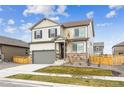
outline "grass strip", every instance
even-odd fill
[[[55,83],[70,84],[78,85],[87,86],[102,87],[123,87],[124,86],[124,82],[120,81],[105,80],[95,79],[89,79],[81,78],[71,77],[73,78],[69,77],[64,77],[50,76],[37,75],[25,74],[17,74],[15,75],[9,76],[8,78],[18,79],[31,80],[38,81],[51,82]]]
[[[89,75],[104,76],[112,76],[113,75],[111,70],[107,70],[96,68],[82,68],[78,67],[64,66],[50,66],[48,67],[36,70],[35,72],[39,72],[43,73],[43,72],[47,73],[51,73],[66,74],[81,75]]]

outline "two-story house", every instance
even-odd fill
[[[95,42],[93,46],[94,46],[94,54],[97,55],[103,55],[104,53],[104,42]]]
[[[72,22],[69,22],[61,24],[49,19],[45,18],[43,19],[37,23],[32,27],[31,26],[32,36],[32,40],[30,44],[30,49],[32,56],[32,62],[35,64],[51,64],[55,62],[57,60],[66,60],[69,55],[73,54],[78,55],[78,54],[82,55],[86,55],[93,54],[93,40],[94,34],[93,21],[88,19],[88,20]]]
[[[124,55],[124,41],[122,42],[121,42],[117,44],[112,47],[112,54],[115,55]]]

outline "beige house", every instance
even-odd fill
[[[120,43],[115,45],[112,47],[113,55],[124,55],[124,42],[120,42]]]
[[[62,23],[62,24],[46,18],[43,19],[37,23],[31,28],[32,34],[32,40],[30,44],[30,51],[32,55],[33,61],[33,63],[40,64],[51,64],[58,60],[62,60],[64,61],[69,57],[67,56],[74,55],[78,55],[79,57],[86,56],[89,54],[93,54],[93,42],[94,34],[93,21],[91,20],[84,20],[73,22]]]
[[[20,40],[10,38],[6,37],[0,36],[0,61],[12,62],[10,61],[12,61],[12,57],[15,56],[25,56],[29,55],[29,47],[28,43],[24,42]]]

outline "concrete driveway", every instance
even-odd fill
[[[46,67],[51,65],[53,64],[24,64],[26,65],[22,65],[8,68],[0,70],[0,79],[2,77],[6,77],[12,75],[20,73],[24,73],[25,72],[26,73],[31,72],[38,69]]]
[[[0,62],[0,71],[2,69],[11,68],[9,67],[14,67],[19,66],[24,64],[18,64],[10,62]]]

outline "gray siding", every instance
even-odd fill
[[[4,61],[12,61],[12,57],[15,56],[27,56],[29,55],[25,53],[27,52],[28,54],[29,49],[28,48],[24,48],[12,46],[7,46],[3,45],[2,48],[2,53],[4,56]]]
[[[120,46],[116,47],[113,47],[113,54],[116,55],[124,55],[124,46]]]
[[[53,64],[55,61],[55,51],[53,50],[38,50],[40,51],[35,51],[31,52],[33,53],[32,59],[33,57],[33,63],[36,64]]]

